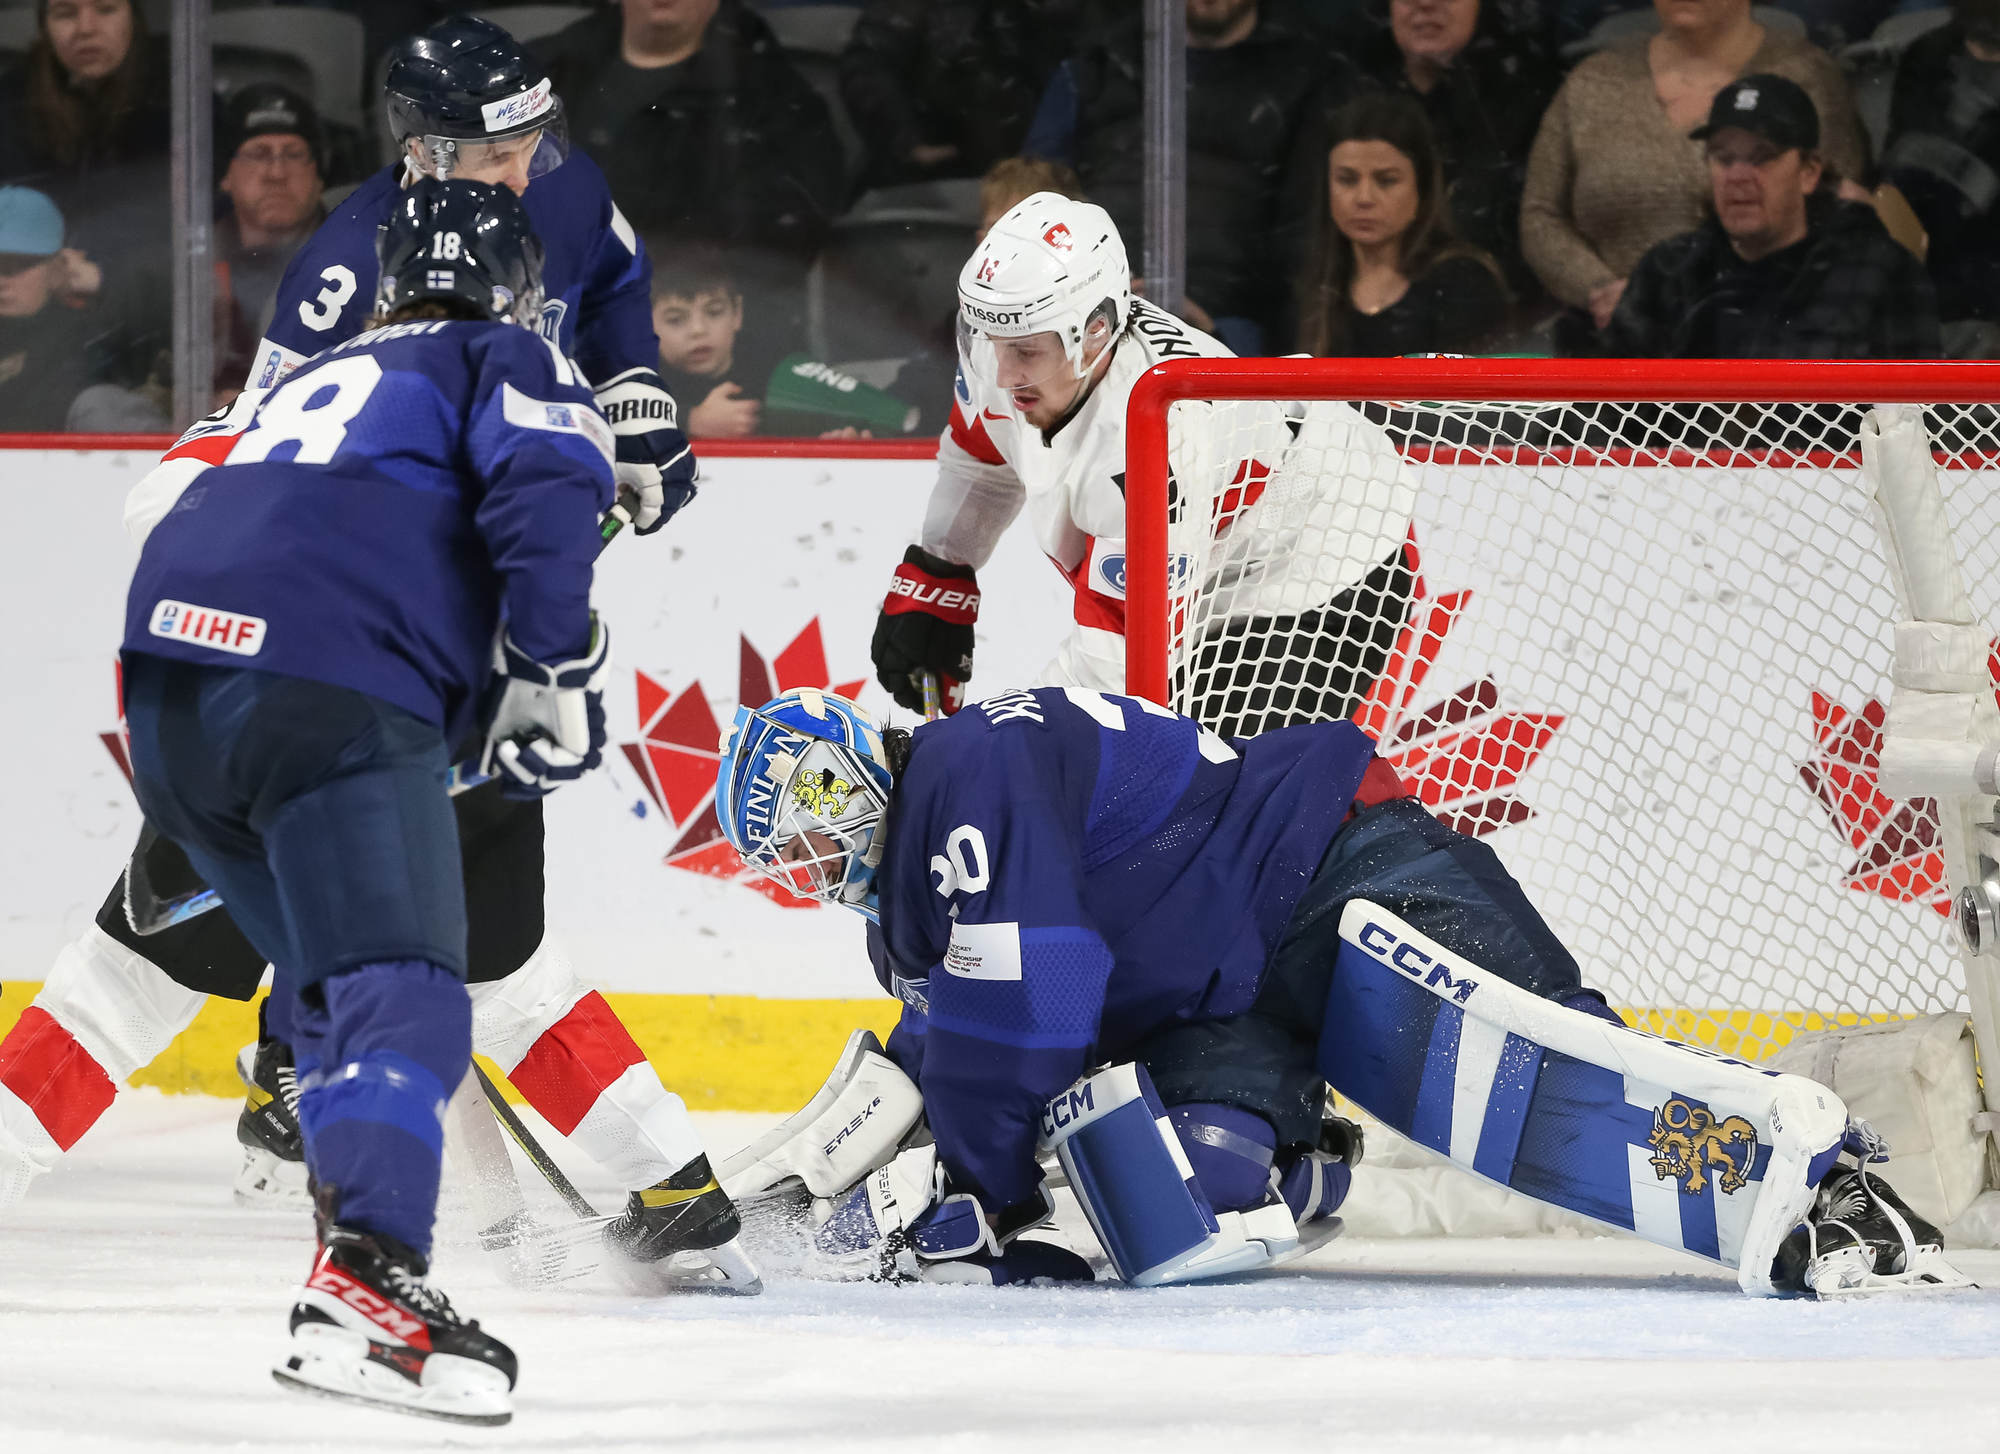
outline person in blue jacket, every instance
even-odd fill
[[[320,1247],[291,1314],[292,1345],[273,1373],[284,1385],[440,1417],[489,1424],[508,1419],[516,1358],[425,1281],[439,1177],[442,1107],[469,1067],[471,1023],[459,841],[446,782],[453,744],[483,730],[484,764],[513,792],[537,796],[599,764],[609,632],[589,607],[601,517],[614,505],[613,437],[585,382],[539,331],[543,251],[513,193],[484,183],[422,179],[401,194],[381,234],[372,326],[310,360],[266,396],[222,462],[198,475],[147,538],[129,591],[122,661],[135,788],[150,823],[183,850],[276,973],[272,994],[295,1039],[305,1153],[315,1188]]]

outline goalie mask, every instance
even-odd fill
[[[1022,200],[996,222],[960,274],[957,329],[960,354],[970,374],[986,386],[1006,391],[1065,386],[1087,378],[1091,364],[1085,348],[1095,326],[1109,347],[1129,321],[1131,313],[1130,271],[1124,245],[1108,213],[1101,207],[1042,191]]]
[[[801,898],[844,905],[877,922],[875,876],[882,855],[881,829],[893,781],[878,725],[861,709],[844,697],[809,688],[791,690],[758,708],[739,708],[722,742],[714,807],[726,838],[750,866]]]

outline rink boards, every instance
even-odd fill
[[[864,703],[887,705],[871,678],[867,644],[886,577],[919,523],[935,466],[922,459],[710,459],[701,501],[660,536],[618,542],[601,563],[598,604],[614,626],[619,668],[608,709],[614,750],[608,771],[553,798],[549,810],[550,926],[586,980],[605,988],[669,1078],[693,1103],[723,1110],[790,1107],[818,1082],[849,1027],[893,1019],[866,966],[858,919],[814,908],[784,907],[732,874],[707,808],[716,733],[740,699],[789,686],[860,683]],[[111,669],[133,553],[118,524],[124,493],[152,461],[145,453],[0,452],[15,517],[18,566],[0,575],[9,618],[19,624],[0,644],[0,671],[33,707],[13,714],[8,826],[0,847],[0,980],[0,1025],[10,1023],[62,944],[89,923],[136,832],[139,814],[105,736],[116,728]],[[1728,779],[1746,766],[1726,757],[1739,726],[1668,693],[1652,745],[1672,744],[1674,761],[1636,760],[1575,689],[1576,635],[1552,630],[1513,644],[1499,680],[1505,710],[1563,713],[1568,721],[1512,790],[1538,813],[1493,839],[1510,863],[1509,836],[1557,843],[1522,875],[1570,936],[1592,939],[1592,915],[1636,915],[1656,926],[1657,960],[1673,961],[1680,934],[1667,890],[1707,872],[1685,835],[1667,835],[1636,889],[1574,912],[1577,865],[1603,860],[1591,833],[1629,841],[1636,819],[1717,811],[1674,786],[1702,769]],[[1950,956],[1931,912],[1832,883],[1851,853],[1795,776],[1812,747],[1809,699],[1798,699],[1759,756],[1795,779],[1767,801],[1776,827],[1826,838],[1814,869],[1825,887],[1763,896],[1774,923],[1857,924],[1853,950],[1827,949],[1845,984],[1901,945],[1918,961],[1896,967],[1899,982],[1949,986]],[[1068,622],[1068,588],[1017,525],[985,571],[977,688],[982,694],[1033,682]],[[1420,524],[1429,595],[1471,590],[1474,599],[1412,710],[1492,670],[1481,615],[1503,601],[1522,561],[1495,558],[1446,515]],[[249,1024],[245,1007],[216,1004],[148,1078],[168,1089],[232,1090],[226,1059]],[[1563,810],[1580,759],[1633,772],[1633,792],[1609,821]],[[1851,1007],[1852,994],[1819,1004],[1794,992],[1748,1005],[1778,1019],[1744,1027],[1761,1039],[1782,1040],[1785,1025]],[[1593,966],[1625,1003],[1680,1006],[1651,964],[1620,985],[1617,965]],[[1851,658],[1881,662],[1886,619],[1822,620],[1815,634],[1852,637]],[[1731,871],[1770,878],[1772,865],[1751,859]],[[1674,644],[1670,612],[1651,639]],[[1759,926],[1733,923],[1731,942]]]

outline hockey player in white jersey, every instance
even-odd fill
[[[882,685],[905,707],[923,708],[925,677],[935,677],[946,713],[963,704],[980,599],[976,573],[1024,506],[1040,547],[1072,583],[1074,625],[1041,681],[1114,691],[1124,689],[1126,411],[1132,385],[1164,359],[1230,357],[1227,347],[1131,292],[1127,249],[1104,209],[1044,191],[1025,198],[996,223],[960,273],[956,397],[939,449],[939,474],[919,536],[895,574],[873,637],[872,656]],[[1226,735],[1246,735],[1294,722],[1345,717],[1380,670],[1395,638],[1412,579],[1403,552],[1413,496],[1400,460],[1384,433],[1343,404],[1322,404],[1305,411],[1256,401],[1180,404],[1170,445],[1174,504],[1169,530],[1179,586],[1232,581],[1233,614],[1265,617],[1263,630],[1210,633],[1191,653],[1203,699],[1216,704],[1206,725]],[[1299,546],[1297,529],[1267,530],[1263,519],[1280,499],[1294,507],[1302,494],[1311,501],[1312,549],[1338,562],[1323,600],[1256,585],[1256,563]],[[1309,640],[1308,661],[1257,660],[1259,641]]]

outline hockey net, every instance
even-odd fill
[[[1659,364],[1444,360],[1209,360],[1162,365],[1134,390],[1128,437],[1128,690],[1172,704],[1228,735],[1352,715],[1436,814],[1493,845],[1596,985],[1634,1024],[1754,1059],[1806,1030],[1966,1007],[1935,804],[1890,801],[1873,781],[1899,602],[1861,476],[1862,399],[1921,404],[1953,539],[1979,616],[1993,621],[2000,573],[2000,411],[2000,368],[1978,365]]]

